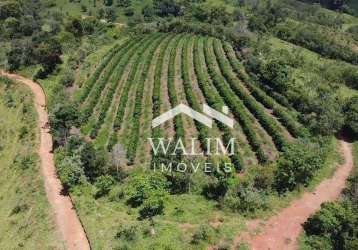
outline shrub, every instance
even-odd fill
[[[149,174],[145,175],[142,174],[135,176],[131,181],[134,189],[129,192],[129,198],[127,202],[133,207],[137,207],[143,204],[145,200],[153,196],[156,197],[162,197],[166,196],[167,192],[167,183],[165,178],[162,174],[158,173]]]
[[[198,229],[194,234],[192,239],[192,243],[197,244],[201,243],[200,242],[200,241],[211,242],[213,239],[215,233],[213,229],[210,226],[206,225],[201,225]]]
[[[110,192],[111,188],[114,183],[114,179],[110,176],[101,176],[97,178],[95,184],[96,190],[95,197],[98,198],[108,194]]]
[[[308,236],[308,244],[313,247],[326,247],[324,248],[314,248],[317,249],[355,249],[358,242],[357,234],[356,234],[358,218],[356,211],[347,203],[329,202],[322,204],[320,211],[311,216],[303,225],[305,231]]]
[[[275,173],[275,185],[276,189],[280,192],[291,191],[299,185],[307,185],[312,178],[315,172],[323,166],[323,160],[321,156],[321,153],[317,147],[313,145],[307,143],[301,142],[297,142],[299,143],[292,144],[285,147],[283,153],[280,157],[277,164],[278,164],[277,170]]]
[[[65,71],[67,72],[64,72],[62,76],[60,77],[59,82],[61,84],[65,86],[65,87],[69,87],[73,85],[75,79],[74,72],[69,70]]]
[[[70,189],[76,185],[80,184],[82,182],[84,175],[84,171],[82,167],[82,164],[78,156],[75,156],[71,157],[66,157],[56,165],[57,169],[57,172],[62,183],[65,189]]]
[[[344,110],[345,116],[345,125],[356,135],[358,135],[358,97],[352,97],[347,103],[345,106]]]
[[[162,214],[164,210],[164,202],[162,198],[160,197],[156,197],[152,196],[147,199],[144,202],[139,212],[141,219],[144,219],[153,217],[156,215]]]
[[[266,197],[263,191],[256,189],[252,184],[242,183],[231,189],[228,192],[224,199],[223,204],[228,207],[232,210],[238,212],[249,214],[255,213],[258,210],[263,210],[267,209],[267,204]]]
[[[120,228],[116,234],[115,238],[120,239],[122,239],[126,241],[134,241],[136,240],[138,236],[137,231],[138,233],[138,226],[136,225],[124,225],[120,227]]]

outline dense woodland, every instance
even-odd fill
[[[353,140],[358,136],[358,7],[354,0],[297,1],[293,0],[211,0],[102,0],[30,0],[8,0],[0,2],[0,67],[31,77],[42,85],[48,97],[51,127],[55,142],[55,157],[58,174],[66,190],[71,193],[92,242],[99,249],[114,240],[116,249],[193,249],[218,244],[221,249],[228,249],[233,236],[225,236],[229,230],[238,230],[239,226],[227,223],[232,216],[260,217],[281,206],[280,199],[288,199],[311,185],[334,160],[336,142],[334,137],[344,135]],[[358,249],[358,236],[357,177],[354,173],[341,201],[326,204],[304,224],[303,249]],[[207,156],[203,158],[187,159],[181,155],[175,156],[155,155],[144,146],[143,137],[158,138],[169,135],[187,140],[192,133],[198,138],[200,148],[205,149],[206,136],[219,135],[226,143],[233,135],[240,138],[236,145],[239,150],[233,156],[220,158]],[[203,102],[218,110],[226,104],[238,125],[234,132],[218,122],[213,131],[180,115],[165,127],[150,128],[150,120],[163,112],[163,104],[172,107],[184,102],[199,112]],[[185,161],[199,163],[205,160],[218,165],[218,170],[211,173],[156,172],[144,166],[148,163],[161,163]],[[95,206],[107,216],[106,236],[97,235],[95,228],[98,214],[90,210],[89,205]],[[222,229],[214,228],[205,221],[193,218],[199,210],[205,215],[219,214],[224,222]],[[186,238],[164,222],[168,220],[177,226],[181,223],[195,223]],[[228,174],[220,170],[229,162],[235,164],[235,171]],[[197,204],[198,208],[187,207],[189,203]],[[194,215],[188,215],[184,209],[190,210]],[[106,210],[117,211],[109,215]],[[123,225],[122,220],[131,222]],[[111,221],[116,216],[120,219]]]

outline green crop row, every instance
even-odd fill
[[[248,116],[246,112],[247,112],[243,103],[235,94],[227,84],[224,78],[217,71],[215,63],[215,58],[210,51],[209,46],[205,46],[204,51],[206,64],[207,64],[209,74],[215,86],[220,94],[224,99],[225,103],[229,106],[234,115],[239,122],[252,148],[256,153],[258,159],[260,163],[266,163],[268,160],[268,158],[262,149],[261,143],[252,127],[252,123]]]
[[[275,116],[279,118],[280,121],[295,138],[303,134],[302,129],[297,122],[284,108],[277,104],[275,100],[271,97],[267,95],[264,91],[257,87],[251,79],[244,70],[237,58],[235,56],[234,52],[229,44],[225,43],[223,46],[227,58],[230,63],[232,68],[240,79],[244,82],[245,86],[249,89],[252,95],[267,108],[272,109]],[[221,45],[219,41],[215,39],[214,43],[215,49],[222,57],[224,56],[219,49]]]
[[[263,127],[268,133],[272,138],[277,148],[277,149],[281,151],[286,143],[285,139],[282,135],[282,129],[278,126],[277,121],[273,118],[267,115],[263,107],[259,105],[256,101],[245,89],[237,78],[235,78],[231,71],[229,62],[225,60],[225,58],[221,52],[219,47],[213,46],[212,39],[206,41],[206,49],[210,55],[210,47],[213,47],[216,60],[218,64],[222,74],[225,78],[228,83],[237,96],[242,100],[244,104],[248,109],[258,120]]]
[[[182,77],[184,90],[188,104],[195,110],[199,111],[202,109],[201,108],[193,92],[192,85],[192,83],[190,79],[189,70],[189,62],[188,58],[189,44],[189,37],[185,37],[181,57],[181,61]],[[208,136],[208,131],[207,127],[196,121],[195,120],[195,125],[199,133],[198,137],[201,143],[201,145],[204,151],[206,151],[206,139]]]
[[[95,70],[89,79],[87,79],[85,83],[83,85],[83,89],[79,98],[79,102],[82,103],[88,96],[91,90],[103,71],[104,69],[108,64],[114,56],[117,53],[126,46],[126,42],[125,41],[122,45],[117,44],[110,49],[105,56],[98,66],[97,66]]]
[[[119,82],[130,59],[141,44],[141,43],[137,42],[132,44],[127,48],[127,52],[125,53],[116,67],[112,76],[109,82],[109,85],[107,93],[102,104],[101,105],[98,118],[95,125],[92,129],[90,133],[91,138],[95,138],[97,135],[99,130],[104,122],[106,115],[111,104],[115,93]]]
[[[84,105],[83,109],[81,111],[81,120],[83,123],[87,122],[89,118],[92,114],[99,100],[101,95],[109,80],[109,79],[112,75],[116,66],[120,60],[127,51],[128,47],[132,46],[137,40],[138,39],[133,39],[133,40],[127,43],[124,48],[117,53],[108,65],[104,71],[101,75],[99,79],[94,86],[94,87],[91,92],[90,95]]]
[[[195,43],[192,38],[192,42],[194,42],[194,51],[193,55],[194,61],[194,67],[195,73],[197,77],[198,84],[208,104],[215,109],[220,110],[224,106],[224,102],[222,100],[219,96],[215,94],[215,92],[212,88],[209,78],[208,74],[203,69],[201,63],[201,56],[200,56],[198,40],[196,38]],[[219,121],[217,124],[219,128],[223,133],[223,139],[225,143],[228,143],[232,136],[230,129],[221,123]],[[235,166],[238,171],[241,171],[243,168],[243,163],[241,157],[237,151],[236,154],[230,157],[232,162]],[[183,77],[184,81],[184,87],[186,83],[191,90],[191,84],[188,71],[188,60],[187,55],[183,67],[185,73],[185,77]],[[186,50],[185,55],[189,54],[188,53],[189,42],[185,47]],[[205,128],[205,133],[208,134],[206,127],[204,127],[200,123],[199,126]],[[207,137],[204,133],[203,138]]]
[[[127,146],[127,158],[130,165],[134,164],[134,161],[136,156],[140,134],[140,120],[142,113],[143,100],[144,90],[145,83],[148,75],[149,70],[153,60],[156,50],[165,37],[164,36],[160,39],[155,41],[148,50],[146,54],[143,59],[144,59],[142,71],[139,79],[138,86],[136,91],[135,100],[134,110],[133,115],[131,120],[132,128],[131,132]]]
[[[171,36],[163,45],[163,46],[160,51],[155,69],[154,80],[153,93],[152,97],[153,109],[153,118],[158,117],[160,114],[161,110],[161,77],[163,72],[163,68],[164,60],[170,41],[175,37]],[[152,132],[152,136],[153,138],[157,138],[161,137],[161,132],[160,127],[155,127]]]
[[[134,58],[134,61],[130,72],[121,94],[120,100],[115,118],[113,126],[114,130],[116,131],[120,130],[123,121],[125,110],[128,100],[129,96],[129,92],[131,88],[135,83],[135,79],[136,73],[142,60],[141,56],[148,47],[149,46],[154,42],[154,40],[159,38],[159,34],[152,34],[154,35],[150,35],[150,38],[142,44],[142,46],[138,49],[136,55],[132,58]]]
[[[176,36],[172,43],[169,46],[170,50],[170,54],[168,67],[167,78],[168,90],[169,98],[171,105],[173,108],[179,104],[175,86],[175,64],[177,53],[177,49],[179,45],[179,42],[182,36],[180,35]],[[184,138],[185,134],[183,125],[183,121],[181,115],[179,115],[174,118],[174,126],[176,134],[176,138]]]

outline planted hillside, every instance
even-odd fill
[[[237,75],[238,78],[241,79],[252,95],[256,98],[258,102],[262,103],[266,108],[273,110],[273,114],[280,119],[281,122],[293,136],[297,137],[302,135],[304,133],[301,128],[297,121],[290,112],[279,104],[263,90],[258,87],[247,74],[242,66],[236,57],[234,52],[229,44],[226,43],[222,45],[224,50],[225,50],[226,56],[230,63],[233,70]],[[215,40],[215,51],[219,59],[222,56],[220,48],[220,44],[218,40]]]
[[[254,0],[246,1],[210,0],[206,1],[168,0],[39,1],[3,0],[0,4],[0,74],[23,83],[41,87],[33,89],[36,107],[49,119],[48,124],[40,124],[41,133],[47,133],[46,138],[37,138],[33,110],[33,99],[11,82],[0,76],[0,188],[0,249],[70,249],[88,242],[90,249],[152,250],[247,249],[265,247],[271,249],[321,249],[348,250],[357,249],[356,173],[344,184],[352,165],[352,148],[357,154],[358,122],[358,21],[356,0]],[[61,220],[52,220],[53,208],[48,207],[43,192],[36,152],[51,165],[52,153],[57,176],[43,175],[47,184],[57,178],[63,184],[62,198],[53,206],[61,208],[65,198],[74,217],[65,218],[72,226],[75,219],[78,230],[86,236],[76,240],[72,229],[63,233]],[[46,152],[37,149],[38,139],[45,139]],[[260,230],[252,225],[257,221],[261,221]],[[43,100],[42,92],[45,96],[46,105],[38,106]],[[337,196],[344,189],[342,200]],[[179,105],[188,109],[173,109]],[[325,202],[338,197],[336,202]]]
[[[125,68],[130,60],[131,57],[139,47],[140,43],[133,43],[126,49],[128,49],[126,53],[124,54],[119,63],[118,63],[110,80],[108,89],[102,102],[99,111],[96,123],[95,124],[90,133],[91,137],[93,138],[97,135],[99,130],[104,122],[107,112],[110,106],[120,80],[123,75]]]
[[[82,102],[87,98],[92,88],[99,78],[102,72],[107,65],[111,60],[116,53],[126,45],[123,42],[122,46],[117,45],[110,49],[106,55],[96,68],[94,72],[87,81],[83,84],[84,88],[80,96],[79,101]]]
[[[101,94],[103,90],[107,85],[108,82],[116,67],[123,55],[131,44],[126,44],[119,53],[115,55],[104,70],[103,74],[101,76],[95,84],[88,98],[84,104],[84,106],[81,112],[81,120],[84,122],[88,121],[89,118],[93,112],[94,109],[100,98]]]
[[[217,95],[215,95],[215,91],[212,86],[210,82],[208,73],[203,70],[203,65],[201,59],[201,55],[199,49],[199,41],[195,36],[193,39],[193,50],[192,50],[194,61],[194,68],[197,78],[198,84],[204,96],[206,101],[209,105],[217,110],[221,110],[224,105],[223,100]],[[231,131],[224,125],[218,122],[217,124],[220,129],[223,133],[223,139],[227,144],[232,136]],[[242,159],[237,151],[236,154],[230,157],[232,161],[239,171],[243,168]]]
[[[144,61],[142,65],[142,70],[137,84],[138,84],[135,97],[135,104],[132,118],[132,129],[129,142],[127,146],[127,157],[130,165],[134,163],[134,162],[137,151],[138,143],[140,136],[140,128],[141,122],[142,106],[144,91],[144,85],[146,82],[147,76],[151,63],[153,60],[155,51],[159,45],[163,40],[163,38],[160,40],[156,40],[156,42],[152,44],[149,48],[146,53],[148,53],[144,57]]]
[[[233,112],[236,118],[239,122],[251,146],[256,153],[258,159],[261,163],[265,163],[268,159],[260,145],[261,144],[257,136],[255,131],[253,129],[252,122],[246,113],[246,109],[242,102],[234,93],[227,84],[224,79],[217,71],[214,64],[214,57],[210,53],[207,46],[204,47],[205,59],[209,73],[215,87],[218,91],[223,97],[225,102]]]
[[[243,87],[239,81],[231,74],[230,67],[229,63],[224,59],[223,55],[219,52],[217,47],[213,50],[216,51],[216,58],[219,66],[223,75],[237,96],[239,96],[245,105],[250,111],[259,121],[260,123],[266,130],[271,136],[277,148],[281,151],[285,144],[285,138],[283,137],[281,129],[273,118],[269,117],[267,113],[263,109],[250,95]],[[207,43],[206,46],[210,46],[210,43]],[[209,47],[205,49],[209,52]]]

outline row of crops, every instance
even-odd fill
[[[128,164],[135,164],[143,144],[148,142],[142,136],[144,128],[151,126],[151,120],[144,119],[144,98],[149,95],[152,102],[152,113],[149,117],[156,117],[171,108],[181,103],[187,103],[195,110],[202,112],[202,102],[221,112],[222,106],[228,106],[230,110],[260,164],[265,164],[270,160],[265,148],[265,139],[260,136],[259,130],[265,131],[272,139],[274,150],[281,151],[286,144],[295,137],[300,136],[303,132],[294,112],[283,106],[253,82],[245,72],[231,45],[217,39],[186,34],[175,35],[171,34],[154,33],[121,41],[110,49],[107,54],[97,66],[93,73],[83,85],[78,99],[83,125],[83,132],[95,141],[101,130],[108,129],[107,138],[96,146],[106,147],[109,152],[116,143],[124,144],[127,156]],[[175,138],[186,138],[187,134],[182,115],[178,115],[172,121]],[[210,129],[195,120],[195,130],[201,146],[205,152],[206,146],[205,140],[211,133]],[[216,127],[224,143],[228,143],[233,136],[233,130],[221,123],[216,121]],[[236,166],[238,171],[244,167],[244,156],[236,143],[235,155],[230,156],[230,160]],[[164,125],[151,129],[151,137],[159,138],[168,134]],[[182,84],[183,96],[179,91],[178,84]],[[145,88],[146,84],[152,84],[152,88]],[[145,92],[146,89],[152,89],[151,93]],[[176,75],[180,66],[180,76]],[[252,125],[259,122],[259,127]],[[179,76],[181,81],[177,82]],[[150,74],[153,79],[149,79]]]

